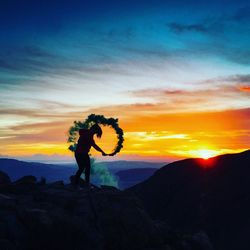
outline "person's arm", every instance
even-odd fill
[[[100,152],[101,152],[103,156],[106,156],[107,155],[99,146],[95,144],[95,143],[94,141],[92,145],[94,148],[95,149]]]

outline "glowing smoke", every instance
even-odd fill
[[[116,177],[115,176],[111,174],[107,168],[104,163],[96,163],[94,158],[91,158],[91,175],[95,177],[100,184],[101,185],[106,185],[111,186],[118,187],[118,182]]]

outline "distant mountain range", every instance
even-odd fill
[[[74,174],[75,174],[77,167],[75,164],[49,164],[33,162],[28,162],[5,158],[0,158],[0,169],[8,174],[12,180],[16,180],[26,175],[32,175],[38,178],[45,177],[48,182],[56,181],[60,179],[67,183],[69,182],[69,177]],[[142,162],[134,161],[116,161],[112,162],[102,162],[96,163],[97,166],[108,169],[109,173],[113,175],[117,179],[119,188],[123,189],[134,185],[144,180],[152,175],[154,171],[163,165],[163,163]],[[91,180],[96,181],[96,177]]]
[[[75,172],[75,168],[72,166],[66,167],[58,165],[33,162],[28,162],[16,160],[14,159],[3,158],[1,159],[0,160],[0,170],[7,173],[13,181],[14,180],[18,179],[23,176],[28,175],[32,175],[38,178],[45,177],[48,181],[52,182],[57,180],[60,179],[68,182],[69,180],[69,176],[70,176]]]
[[[172,227],[178,230],[182,230],[191,232],[206,231],[211,240],[214,245],[216,250],[250,250],[250,150],[240,153],[223,155],[206,160],[202,159],[188,159],[171,163],[156,171],[149,179],[130,188],[125,192],[131,192],[140,198],[146,209],[154,219],[166,221]]]
[[[136,169],[131,169],[118,171],[115,175],[118,176],[119,183],[119,187],[122,189],[124,189],[130,187],[147,179],[154,174],[157,169],[158,168],[134,168]]]

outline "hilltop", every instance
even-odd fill
[[[173,228],[188,232],[206,231],[214,244],[216,249],[221,250],[250,250],[250,244],[249,238],[250,228],[249,213],[250,209],[250,150],[241,153],[222,155],[207,160],[201,159],[187,159],[169,164],[156,171],[154,175],[145,181],[134,186],[126,191],[132,193],[140,198],[147,211],[154,219],[164,221]]]

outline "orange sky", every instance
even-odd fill
[[[155,110],[158,107],[153,106],[153,111],[146,105],[140,105],[132,110],[130,106],[122,105],[121,106],[102,109],[92,111],[98,112],[107,116],[118,117],[120,126],[125,132],[125,138],[124,147],[119,155],[113,158],[117,160],[122,159],[151,160],[166,161],[178,158],[189,157],[203,157],[202,151],[207,150],[211,156],[214,155],[229,152],[238,152],[249,148],[250,136],[249,132],[250,126],[250,109],[242,109],[225,111],[209,112],[194,112],[158,114]],[[41,122],[12,126],[8,128],[8,133],[6,138],[2,138],[2,145],[6,145],[1,149],[1,155],[18,156],[29,156],[35,154],[40,154],[51,155],[55,154],[72,156],[72,154],[67,148],[67,130],[72,124],[74,119],[81,120],[81,113],[65,113],[60,117],[47,122]],[[96,139],[96,143],[100,145],[107,153],[111,152],[116,142],[115,134],[112,129],[105,127],[102,140]],[[120,110],[115,114],[112,110]],[[84,119],[88,113],[82,115]],[[107,158],[100,158],[107,161]]]

